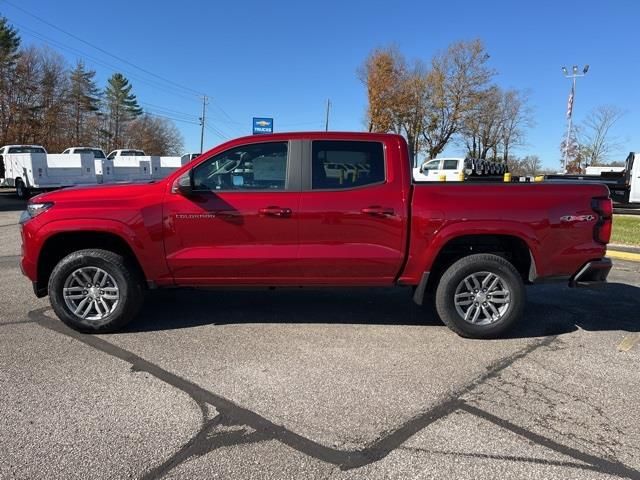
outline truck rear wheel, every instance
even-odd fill
[[[471,338],[496,338],[512,327],[522,314],[526,297],[523,280],[513,265],[504,258],[491,254],[475,254],[463,258],[450,265],[441,278],[436,291],[436,311],[446,326],[461,336]]]
[[[142,284],[135,269],[130,266],[121,255],[109,251],[97,249],[88,249],[74,252],[63,258],[56,266],[50,276],[48,287],[51,304],[57,316],[66,324],[76,330],[87,333],[100,333],[118,330],[135,317],[142,305],[143,293]]]

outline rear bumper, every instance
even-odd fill
[[[569,287],[587,287],[594,286],[605,283],[608,275],[612,267],[612,263],[610,259],[606,257],[599,259],[590,261],[585,264],[569,279]]]

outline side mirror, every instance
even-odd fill
[[[187,173],[178,178],[174,186],[174,191],[184,196],[189,196],[193,194],[193,169],[190,169]]]

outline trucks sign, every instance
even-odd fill
[[[273,118],[253,117],[253,134],[266,134],[273,133]]]

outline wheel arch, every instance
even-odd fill
[[[448,239],[437,252],[429,268],[418,285],[414,297],[415,302],[421,304],[425,294],[434,292],[444,271],[457,260],[470,255],[480,253],[488,253],[498,255],[513,264],[525,283],[532,283],[536,277],[536,262],[532,251],[527,242],[521,236],[510,234],[478,233],[462,234]]]
[[[122,255],[142,279],[146,278],[142,267],[130,244],[121,236],[117,233],[94,230],[83,230],[79,231],[66,231],[54,233],[45,240],[38,257],[36,290],[42,293],[46,291],[51,273],[60,260],[74,251],[95,248],[109,251]]]

